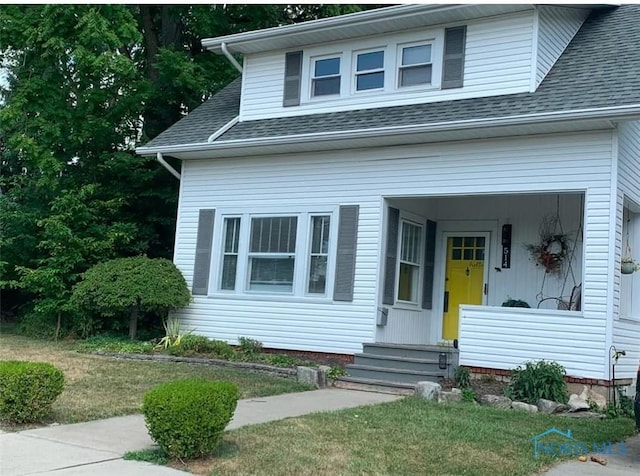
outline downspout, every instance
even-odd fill
[[[222,42],[220,46],[221,46],[221,50],[222,52],[236,69],[242,74],[243,70],[241,66],[236,60],[230,53],[227,48],[227,47],[226,43]]]
[[[169,163],[164,160],[162,153],[158,152],[156,155],[156,159],[173,175],[179,180],[181,179],[181,174],[174,169]]]

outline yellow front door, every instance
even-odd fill
[[[445,298],[443,320],[443,339],[452,340],[458,338],[459,304],[482,304],[483,300],[484,286],[485,236],[456,236],[448,238],[447,243],[445,282]]]

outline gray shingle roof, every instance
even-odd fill
[[[624,5],[617,8],[594,11],[539,87],[534,93],[525,93],[422,104],[249,121],[239,123],[218,138],[216,142],[254,138],[264,138],[323,132],[337,132],[385,127],[504,117],[606,107],[640,104],[640,33],[640,5]],[[239,88],[230,86],[149,143],[147,147],[205,142],[209,135],[233,117],[228,107],[232,102],[230,96],[236,94],[236,104],[239,99]]]
[[[241,84],[241,78],[237,78],[208,100],[146,144],[145,147],[160,147],[178,144],[205,143],[211,135],[237,116],[239,111]]]

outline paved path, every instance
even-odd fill
[[[82,475],[101,476],[145,476],[184,475],[188,473],[161,466],[135,461],[125,461],[121,458],[125,452],[152,448],[153,444],[147,432],[142,415],[132,415],[76,424],[52,426],[12,433],[0,433],[0,476],[52,475],[59,476],[78,476]],[[306,392],[287,394],[269,397],[240,400],[233,419],[226,428],[230,429],[323,411],[330,411],[397,400],[399,396],[334,388]]]
[[[597,455],[607,461],[607,465],[602,465],[592,461],[582,462],[575,460],[559,464],[554,467],[544,474],[547,476],[636,476],[640,475],[640,434],[630,438],[624,444],[625,454]]]

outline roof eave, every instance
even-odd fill
[[[640,104],[629,105],[606,108],[586,109],[493,118],[476,119],[425,124],[383,127],[357,130],[324,132],[272,137],[228,140],[202,143],[181,144],[177,145],[152,147],[142,147],[136,148],[136,154],[146,156],[158,154],[172,154],[190,152],[221,151],[247,147],[270,146],[285,145],[295,143],[331,141],[346,139],[358,139],[388,135],[413,134],[444,131],[529,124],[596,119],[613,120],[639,119],[640,115]]]

